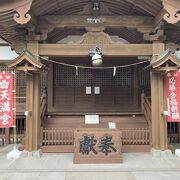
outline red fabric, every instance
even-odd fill
[[[168,118],[167,117],[168,122],[180,122],[180,74],[179,70],[178,72],[173,71],[175,72],[171,72],[166,75],[166,92],[167,102]]]
[[[13,80],[14,82],[13,74],[9,72],[4,72],[6,73],[0,72],[0,128],[5,128],[12,127],[14,124],[14,102],[13,85]]]

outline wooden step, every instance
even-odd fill
[[[107,115],[100,115],[100,123],[98,124],[92,125],[88,125],[84,123],[85,121],[85,116],[48,116],[44,121],[44,127],[62,127],[81,128],[90,127],[94,128],[96,127],[103,128],[107,128],[109,122],[115,122],[117,127],[120,128],[129,128],[148,127],[148,125],[144,117],[145,116],[141,114],[141,115],[118,115],[111,116]]]
[[[87,114],[92,115],[90,114],[94,115],[92,114],[104,115],[102,116],[106,115],[110,116],[121,115],[119,116],[124,115],[130,116],[135,115],[143,115],[143,113],[141,112],[135,112],[129,111],[131,112],[101,112],[87,113],[71,112],[71,113],[69,112],[65,113],[67,112],[60,113],[62,112],[49,112],[45,115],[48,116],[54,116],[52,117],[58,116],[56,117],[63,116],[83,116]]]

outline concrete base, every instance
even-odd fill
[[[22,157],[30,157],[41,158],[43,153],[42,154],[42,150],[40,148],[39,150],[30,152],[26,150],[23,150],[21,156]]]
[[[15,159],[19,158],[22,152],[18,150],[16,146],[14,146],[13,150],[8,153],[6,157],[8,158],[6,159]]]
[[[175,149],[175,155],[178,157],[180,157],[180,149]]]
[[[152,156],[157,157],[164,157],[164,158],[168,157],[172,157],[173,155],[171,150],[165,150],[163,151],[152,148],[151,151]]]

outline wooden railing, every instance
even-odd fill
[[[73,128],[44,128],[42,131],[42,145],[46,146],[47,145],[74,145],[74,133],[75,129]],[[148,128],[133,128],[129,129],[120,129],[120,130],[122,133],[122,144],[125,145],[148,145],[150,142],[150,133]]]
[[[73,128],[44,128],[43,130],[42,139],[43,145],[73,145],[74,143],[74,133],[75,129]]]
[[[141,105],[142,111],[144,114],[144,115],[149,127],[149,138],[151,144],[152,138],[152,116],[151,101],[151,97],[148,97],[144,95],[141,95]]]
[[[43,132],[44,118],[46,113],[47,107],[47,103],[46,96],[43,95],[41,98],[40,105],[40,134],[41,132],[40,139],[40,146],[42,146],[43,142],[43,134],[42,136]]]
[[[146,120],[149,126],[151,126],[152,122],[151,115],[151,106],[150,97],[147,97],[143,95],[141,97],[141,101],[142,111],[144,114]]]
[[[11,144],[15,142],[15,137],[16,139],[16,143],[22,143],[24,137],[26,124],[25,117],[21,117],[16,118],[16,136],[14,136],[14,129],[12,128],[6,128],[6,129],[4,128],[0,129],[0,145],[2,146],[6,144]]]
[[[122,135],[122,144],[125,145],[148,145],[150,142],[150,135],[149,128],[134,128],[132,129],[121,129]]]
[[[46,98],[44,95],[42,98],[41,96],[40,107],[40,117],[41,127],[43,124],[43,120],[45,116],[47,108],[47,103]]]

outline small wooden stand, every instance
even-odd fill
[[[115,129],[100,129],[96,128],[96,129],[89,128],[87,129],[81,128],[76,130],[74,134],[75,140],[75,147],[74,162],[75,164],[96,163],[122,163],[121,150],[122,145],[121,142],[121,133],[119,130]]]

